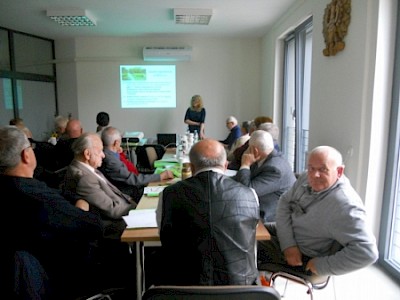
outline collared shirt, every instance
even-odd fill
[[[86,168],[93,173],[104,182],[106,182],[106,180],[98,174],[96,172],[95,168],[94,168],[88,164],[84,163],[80,161],[77,161],[78,163],[82,165]]]

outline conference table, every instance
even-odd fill
[[[128,243],[133,251],[136,251],[136,276],[137,298],[138,300],[142,300],[142,295],[145,288],[145,274],[144,261],[145,247],[152,247],[161,246],[159,231],[157,227],[152,227],[150,228],[129,228],[125,229],[121,237],[121,241]],[[151,209],[156,209],[158,204],[159,198],[157,197],[150,197],[144,194],[137,205],[136,210]],[[257,227],[256,234],[256,240],[268,240],[270,237],[269,233],[262,222],[260,221]],[[176,182],[177,179],[173,180],[167,180],[159,182],[153,182],[148,185],[150,186],[164,186]],[[174,156],[167,152],[163,159],[170,160]]]

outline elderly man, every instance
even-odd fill
[[[126,224],[122,217],[128,214],[130,210],[135,209],[136,205],[135,201],[128,195],[123,193],[106,178],[97,168],[101,166],[104,157],[102,141],[97,133],[92,133],[88,132],[81,135],[72,145],[72,149],[74,153],[74,158],[68,167],[65,177],[64,189],[72,191],[80,195],[88,201],[91,209],[100,213],[105,228],[103,239],[99,241],[97,250],[100,255],[103,269],[107,275],[112,275],[114,283],[109,280],[108,284],[112,284],[120,286],[130,285],[134,277],[134,261],[132,255],[130,255],[128,245],[120,241],[122,233],[126,227]]]
[[[378,257],[378,252],[375,238],[366,223],[366,215],[362,201],[344,174],[344,167],[341,154],[334,148],[327,146],[321,146],[313,149],[308,156],[308,171],[301,175],[293,187],[285,194],[280,199],[277,211],[276,224],[276,231],[270,228],[271,240],[259,243],[259,268],[263,270],[262,263],[267,262],[282,263],[298,269],[320,275],[341,275],[367,266],[375,262]],[[330,253],[333,243],[339,243],[343,248],[334,254]]]
[[[114,127],[107,127],[102,130],[101,136],[103,143],[105,157],[99,170],[115,185],[123,192],[130,195],[138,202],[143,192],[142,186],[146,185],[151,182],[153,182],[170,179],[174,177],[173,173],[169,169],[159,174],[140,174],[136,175],[135,173],[129,171],[126,165],[121,161],[119,152],[122,137],[118,129]]]
[[[234,116],[229,116],[226,120],[226,126],[230,131],[230,132],[226,139],[220,141],[228,151],[229,151],[234,143],[241,135],[241,130],[237,120]]]
[[[52,293],[50,295],[43,291],[44,286],[37,286],[40,282],[40,273],[38,268],[31,264],[34,273],[25,272],[21,274],[21,280],[27,280],[15,286],[18,289],[26,287],[30,299],[71,299],[77,297],[81,291],[86,294],[89,282],[87,282],[88,272],[95,267],[88,262],[88,250],[92,242],[102,237],[103,228],[100,216],[93,212],[89,212],[89,204],[81,197],[71,193],[62,193],[57,190],[49,188],[46,184],[33,178],[33,174],[36,167],[36,158],[33,149],[34,145],[30,143],[23,131],[11,126],[0,128],[0,183],[3,193],[8,196],[2,202],[2,208],[6,214],[14,214],[13,218],[1,218],[1,224],[4,242],[2,247],[1,266],[7,277],[13,275],[20,261],[14,261],[17,265],[15,270],[13,258],[16,251],[26,251],[37,258],[49,277]],[[6,289],[2,289],[3,293],[13,299]],[[33,292],[42,292],[41,297]],[[5,265],[14,266],[8,270]],[[6,277],[1,277],[4,285]]]
[[[106,232],[104,236],[119,239],[126,226],[121,216],[127,215],[131,209],[136,208],[136,203],[130,196],[123,193],[108,180],[104,176],[97,168],[101,166],[104,157],[102,141],[98,135],[94,133],[84,133],[73,143],[72,148],[74,155],[74,159],[68,167],[64,184],[64,189],[72,191],[85,198],[93,208],[99,211],[102,217],[106,227]]]
[[[261,217],[265,223],[274,222],[275,218],[276,208],[278,204],[279,197],[291,187],[296,180],[293,172],[289,164],[282,154],[274,149],[274,143],[271,134],[262,130],[256,130],[251,135],[249,142],[249,147],[243,154],[241,162],[241,166],[234,179],[241,183],[254,189],[259,197],[260,205],[260,213]]]
[[[56,165],[56,169],[61,169],[69,165],[74,157],[73,151],[71,149],[73,143],[78,137],[82,135],[83,129],[81,123],[78,119],[72,119],[68,121],[65,131],[65,135],[63,135],[63,138],[59,139],[55,146]]]
[[[254,262],[255,257],[256,229],[259,218],[259,208],[257,196],[253,190],[238,183],[224,174],[227,165],[225,148],[216,140],[205,139],[197,143],[192,147],[189,156],[194,176],[176,183],[165,188],[161,196],[157,210],[157,219],[159,226],[165,267],[157,268],[168,272],[159,283],[165,284],[188,285],[250,285],[255,283],[258,277],[258,272]]]

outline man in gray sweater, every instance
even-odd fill
[[[307,172],[301,175],[292,188],[280,197],[276,215],[276,231],[270,227],[271,241],[259,242],[258,253],[259,270],[263,270],[263,263],[269,262],[287,264],[295,269],[320,275],[341,275],[367,266],[377,261],[378,253],[375,237],[367,224],[364,206],[358,194],[353,188],[344,173],[344,167],[341,154],[334,148],[327,146],[320,146],[312,150],[309,155]],[[341,245],[341,249],[334,253],[329,252],[335,242]]]

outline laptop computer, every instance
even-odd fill
[[[157,143],[162,145],[165,147],[176,147],[176,144],[177,138],[175,133],[158,133],[157,136]]]

